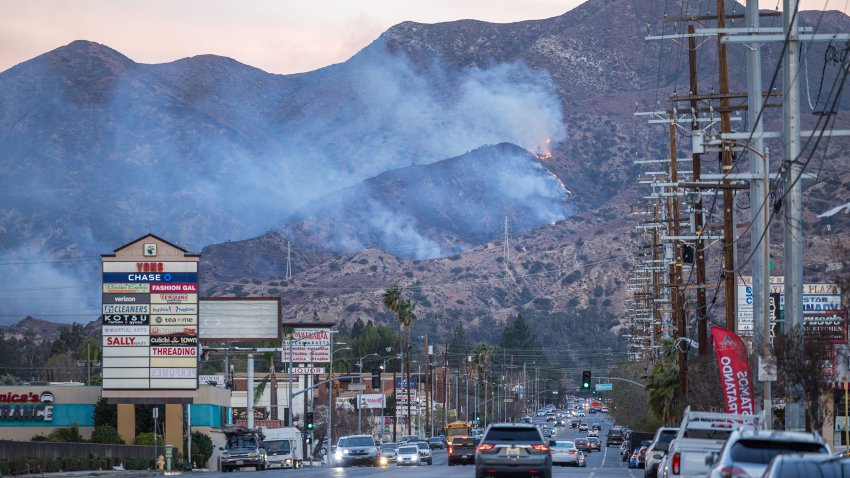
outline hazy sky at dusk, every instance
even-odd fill
[[[160,63],[201,54],[218,54],[275,73],[291,73],[311,70],[346,60],[393,25],[406,20],[429,23],[469,18],[495,22],[508,22],[557,16],[581,4],[581,0],[237,0],[1,0],[3,14],[0,18],[0,71],[77,39],[85,39],[108,45],[140,63]],[[802,9],[835,9],[847,12],[849,0],[801,0]],[[761,8],[775,8],[782,0],[763,1]]]

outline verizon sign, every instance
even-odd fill
[[[291,338],[284,341],[282,360],[287,363],[326,363],[330,361],[331,332],[329,328],[296,328],[293,332]]]

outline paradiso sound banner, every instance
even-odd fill
[[[198,342],[198,257],[153,235],[147,235],[116,250],[114,254],[104,254],[102,265],[102,280],[103,390],[197,390]]]

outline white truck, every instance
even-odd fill
[[[266,453],[266,468],[289,468],[298,469],[302,467],[301,437],[301,433],[296,427],[284,427],[282,428],[263,428],[263,432],[264,438],[263,442]]]
[[[687,407],[683,415],[683,419],[677,434],[671,443],[665,465],[667,470],[659,470],[659,473],[665,473],[669,477],[705,477],[710,470],[710,464],[706,460],[720,450],[733,430],[743,428],[753,428],[757,426],[758,418],[753,415],[746,415],[692,411]]]

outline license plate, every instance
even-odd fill
[[[244,464],[244,461],[242,460],[240,460],[235,462],[236,465],[240,465]]]
[[[507,457],[513,458],[517,458],[521,455],[518,448],[508,448],[506,452]]]

